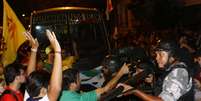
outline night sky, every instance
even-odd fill
[[[180,23],[184,25],[185,26],[200,27],[201,21],[201,3],[198,2],[199,1],[201,2],[201,0],[196,0],[196,3],[192,6],[185,7],[182,1],[185,1],[186,5],[187,3],[191,4],[194,0],[137,0],[133,0],[134,4],[131,7],[137,19],[147,21],[151,23],[155,26],[159,28],[163,28],[174,27],[174,25]],[[50,7],[54,7],[72,5],[78,5],[81,3],[86,6],[95,7],[100,9],[103,10],[107,7],[105,7],[106,0],[45,0],[47,1],[41,0],[7,0],[10,5],[14,10],[19,18],[23,23],[24,17],[23,19],[22,14],[25,14],[28,18],[33,10],[49,8]],[[0,10],[1,8],[0,15],[0,25],[2,25],[3,17],[3,5],[2,0],[0,0]]]

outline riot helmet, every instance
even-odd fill
[[[158,44],[155,49],[155,51],[165,51],[169,53],[169,55],[175,58],[177,57],[177,54],[180,48],[179,47],[179,46],[176,41],[170,40],[163,40],[159,42],[158,43]]]
[[[170,40],[163,40],[161,41],[160,41],[155,49],[157,55],[156,60],[160,69],[170,70],[169,69],[171,68],[169,68],[172,63],[178,60],[179,60],[180,56],[179,52],[178,54],[179,49],[180,49],[178,44],[174,41]],[[164,55],[161,54],[163,53]]]

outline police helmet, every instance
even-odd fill
[[[160,41],[156,47],[155,51],[164,51],[169,52],[170,55],[175,56],[177,53],[179,49],[179,46],[175,41],[171,40],[163,40],[161,41]]]

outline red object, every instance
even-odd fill
[[[107,0],[107,6],[105,14],[106,12],[106,20],[109,20],[109,13],[113,10],[112,1],[111,0]]]
[[[113,10],[112,0],[111,2],[111,0],[107,0],[107,11],[110,12]]]
[[[6,94],[2,96],[0,101],[16,101],[16,98],[11,94]],[[5,90],[9,90],[13,91],[13,93],[17,96],[18,100],[19,101],[23,101],[23,94],[19,91],[15,91],[8,87],[6,87]]]

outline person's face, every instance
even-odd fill
[[[43,63],[44,62],[40,61],[36,64],[36,70],[41,70],[43,67]]]
[[[20,83],[25,83],[26,80],[25,75],[25,71],[24,70],[20,70],[20,74],[19,77]]]
[[[195,62],[197,62],[201,67],[201,56],[200,56],[196,58]]]
[[[158,64],[158,66],[160,69],[164,69],[164,68],[168,61],[169,57],[168,52],[164,51],[158,51],[154,52],[156,53],[156,60]]]

